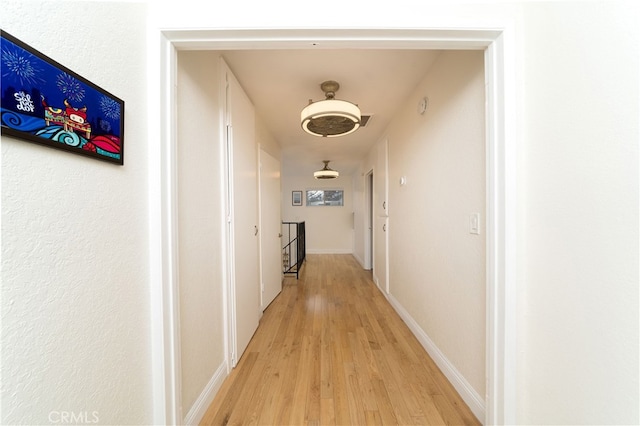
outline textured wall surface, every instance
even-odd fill
[[[2,321],[2,424],[47,424],[75,418],[75,423],[142,424],[151,422],[151,400],[147,198],[145,49],[146,45],[145,21],[147,6],[130,2],[118,4],[99,2],[29,2],[2,0],[1,28],[125,101],[124,166],[118,166],[2,136],[2,282],[1,299]]]

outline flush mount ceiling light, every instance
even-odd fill
[[[360,127],[361,117],[361,113],[359,107],[352,103],[346,101],[334,99],[335,95],[341,85],[335,81],[326,81],[321,84],[321,88],[325,94],[326,99],[314,103],[311,99],[309,105],[301,111],[301,126],[308,133],[316,136],[327,137],[334,137],[346,135],[354,132]]]
[[[314,178],[317,179],[334,179],[338,177],[339,177],[339,172],[331,169],[328,166],[328,162],[329,164],[330,160],[323,160],[324,166],[324,168],[318,171],[314,171]]]

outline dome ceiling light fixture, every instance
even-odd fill
[[[330,161],[331,160],[323,160],[324,166],[324,168],[320,170],[314,172],[314,178],[317,179],[334,179],[339,177],[339,172],[334,170],[330,169],[328,165]]]
[[[361,121],[361,113],[358,106],[347,101],[335,99],[335,92],[337,92],[340,86],[338,82],[330,80],[322,83],[321,88],[325,94],[326,99],[321,101],[313,102],[310,98],[309,103],[301,112],[301,126],[308,133],[316,136],[325,137],[334,137],[346,135],[354,132],[360,127]]]

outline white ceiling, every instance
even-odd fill
[[[374,50],[343,49],[339,50],[241,50],[220,52],[253,103],[258,114],[282,148],[282,163],[283,175],[290,176],[310,175],[323,166],[322,160],[331,160],[330,167],[346,175],[352,174],[370,149],[381,137],[396,111],[403,104],[424,77],[440,52],[436,50]],[[310,99],[317,101],[325,98],[319,84],[327,80],[336,80],[341,86],[335,97],[357,104],[363,115],[373,115],[367,126],[350,135],[333,138],[323,138],[309,135],[303,131],[300,125],[300,112],[308,103]]]

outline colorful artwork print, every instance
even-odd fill
[[[44,55],[7,33],[0,30],[0,90],[1,102],[0,121],[3,134],[14,136],[25,140],[122,165],[123,161],[124,102]]]

